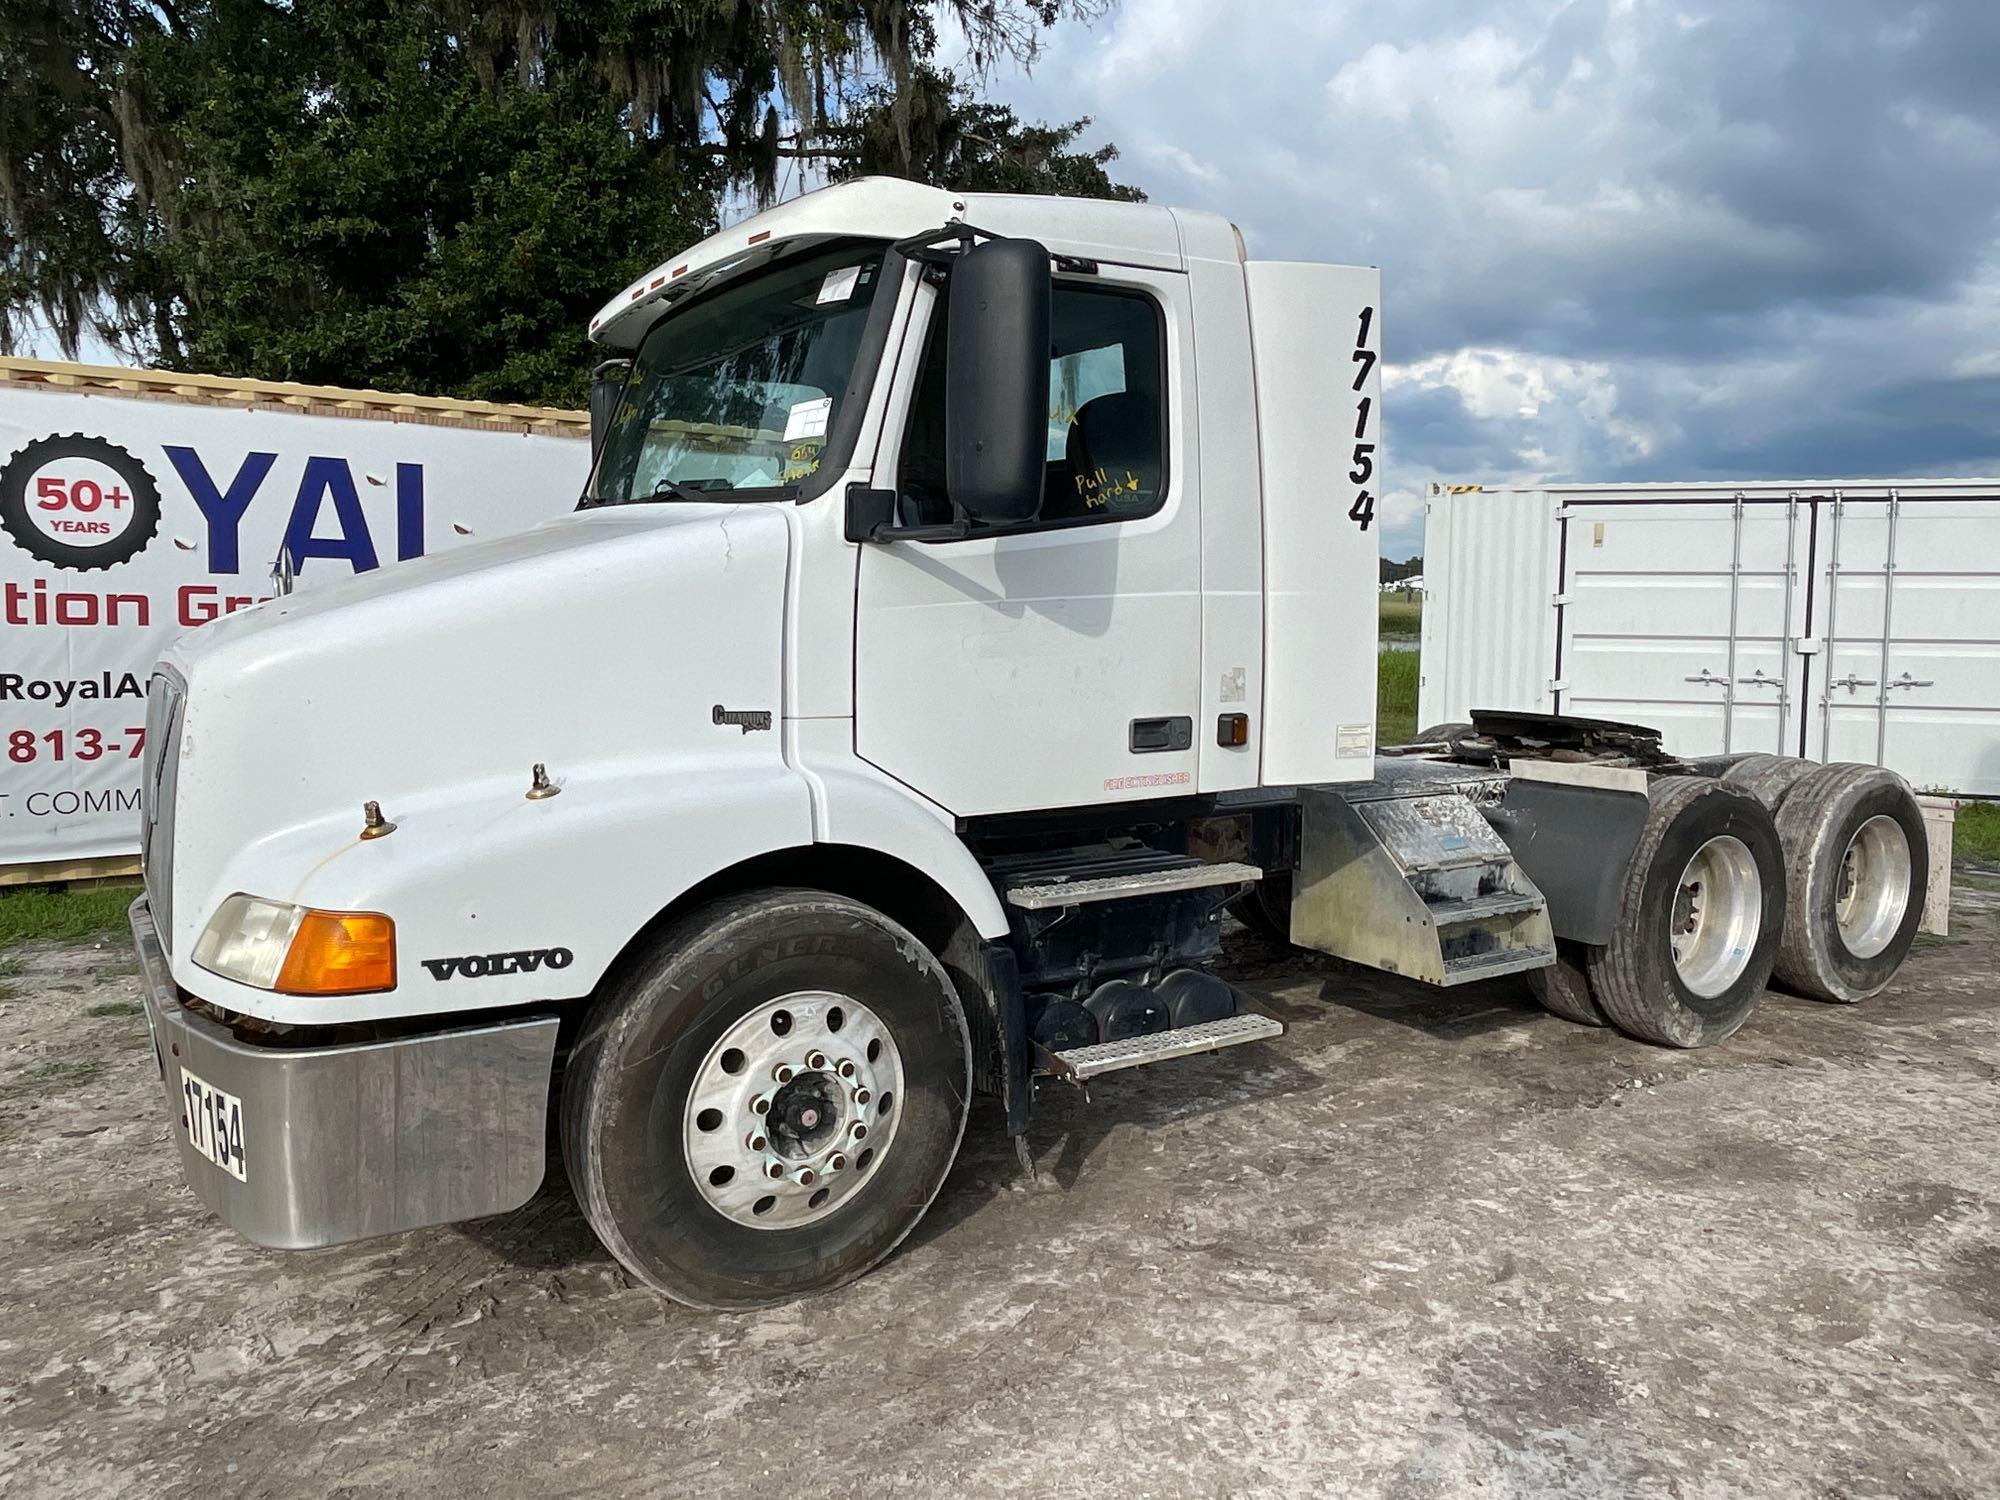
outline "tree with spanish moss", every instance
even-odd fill
[[[1093,14],[1101,0],[570,0],[532,5],[450,0],[0,0],[0,350],[45,329],[72,358],[88,337],[137,362],[252,376],[537,401],[576,401],[589,359],[580,329],[608,291],[714,227],[725,205],[827,177],[879,170],[964,187],[1132,195],[1105,175],[1109,154],[1075,149],[1084,121],[1057,127],[1024,124],[933,67],[941,23],[963,39],[973,78],[999,62],[1031,60],[1056,19]]]

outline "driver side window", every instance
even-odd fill
[[[1155,302],[1141,291],[1058,281],[1052,293],[1049,436],[1040,514],[1036,520],[1005,529],[1016,531],[1131,519],[1151,514],[1161,506],[1167,485],[1163,318]],[[940,296],[933,309],[897,469],[897,518],[904,525],[944,524],[954,517],[946,482],[945,387],[948,299]]]

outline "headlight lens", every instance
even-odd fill
[[[193,954],[194,963],[214,974],[260,989],[272,989],[306,911],[300,906],[237,894],[225,899],[198,939]]]
[[[193,962],[212,973],[256,988],[298,995],[358,994],[393,989],[396,981],[394,926],[390,918],[379,913],[322,911],[237,893],[221,904],[195,946]]]

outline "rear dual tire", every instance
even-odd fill
[[[1602,1027],[1608,1024],[1607,1018],[1591,994],[1587,968],[1590,945],[1558,939],[1556,961],[1547,967],[1530,971],[1527,976],[1530,989],[1544,1009],[1560,1018],[1588,1027]]]
[[[1269,941],[1290,946],[1290,912],[1294,874],[1291,870],[1269,871],[1248,890],[1226,903],[1225,909],[1252,931]]]
[[[1792,787],[1816,768],[1816,763],[1797,758],[1763,753],[1753,753],[1734,760],[1719,776],[1722,781],[1742,788],[1758,798],[1775,816]]]
[[[1770,978],[1778,944],[1784,897],[1784,860],[1777,830],[1762,803],[1739,787],[1709,778],[1657,777],[1648,786],[1649,816],[1626,869],[1619,924],[1606,945],[1560,944],[1557,964],[1530,976],[1535,993],[1550,1012],[1585,1025],[1609,1024],[1640,1040],[1682,1048],[1710,1046],[1734,1033],[1750,1015]]]
[[[1894,976],[1915,941],[1929,878],[1929,846],[1921,810],[1905,780],[1884,768],[1855,764],[1803,765],[1807,767],[1787,791],[1777,813],[1777,826],[1786,855],[1787,900],[1775,971],[1780,984],[1808,997],[1836,1003],[1855,1003],[1879,993]]]

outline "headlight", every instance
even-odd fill
[[[377,913],[323,911],[236,893],[224,901],[197,941],[193,961],[212,973],[255,988],[300,995],[356,994],[392,989],[396,982],[394,929],[392,919]]]

